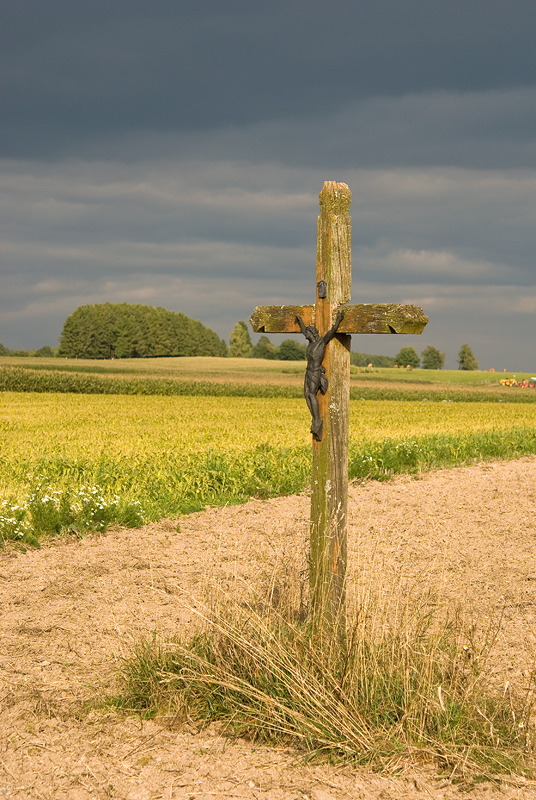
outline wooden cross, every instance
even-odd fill
[[[322,337],[332,327],[338,310],[344,310],[344,317],[334,338],[327,346],[323,364],[328,382],[327,393],[318,397],[323,428],[320,441],[313,440],[310,539],[310,579],[313,621],[319,629],[329,632],[343,631],[345,620],[345,580],[347,553],[348,445],[349,432],[350,334],[420,334],[429,320],[422,309],[413,305],[379,304],[346,305],[350,299],[351,283],[351,222],[349,214],[351,192],[345,183],[326,182],[319,196],[320,206],[317,246],[317,285],[316,304],[310,305],[257,306],[249,320],[255,333],[297,333],[301,331],[296,317],[300,316],[306,326],[314,325]]]

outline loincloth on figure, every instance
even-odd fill
[[[328,387],[328,380],[325,374],[325,367],[321,365],[317,368],[307,369],[305,375],[305,389],[315,393],[319,391],[323,396],[326,392]]]

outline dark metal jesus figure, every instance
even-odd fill
[[[338,310],[334,326],[321,338],[317,328],[313,326],[305,326],[300,316],[296,315],[296,319],[302,333],[309,342],[306,349],[307,363],[304,384],[304,395],[312,418],[311,433],[316,441],[322,441],[323,422],[319,415],[319,405],[317,397],[318,390],[323,396],[326,392],[328,387],[328,380],[325,374],[325,368],[322,364],[327,345],[335,336],[341,322],[344,317],[344,311]]]

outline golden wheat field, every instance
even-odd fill
[[[13,392],[0,392],[0,538],[16,539],[38,529],[54,532],[72,528],[72,520],[91,529],[98,519],[100,528],[110,523],[137,524],[216,505],[300,492],[308,485],[310,473],[310,418],[304,399],[192,396],[120,395]],[[457,402],[357,400],[350,403],[350,477],[357,479],[389,477],[400,472],[414,472],[496,458],[511,458],[536,451],[535,404],[526,403]]]
[[[179,451],[184,454],[200,453],[210,449],[224,452],[245,450],[263,444],[279,447],[292,447],[309,444],[309,415],[303,400],[279,398],[218,398],[202,396],[184,397],[6,393],[0,399],[0,457],[4,460],[25,456],[29,461],[51,455],[75,458],[95,458],[103,454],[119,458]],[[532,426],[536,420],[535,404],[453,403],[383,401],[352,401],[350,405],[350,439],[355,442],[441,433],[470,432]]]

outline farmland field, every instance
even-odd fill
[[[302,365],[290,364],[286,375],[295,380],[296,397],[176,395],[37,391],[0,391],[0,540],[11,540],[22,550],[52,535],[63,534],[57,546],[15,555],[11,548],[4,550],[2,593],[6,686],[9,690],[4,726],[6,769],[29,797],[27,763],[34,763],[40,791],[51,785],[78,785],[81,753],[91,767],[91,773],[135,796],[142,782],[164,795],[170,786],[157,784],[164,763],[165,778],[209,758],[217,764],[208,777],[193,776],[191,791],[213,793],[220,774],[268,782],[268,768],[273,762],[278,776],[290,770],[279,751],[260,750],[226,741],[213,759],[220,739],[195,731],[185,732],[94,708],[88,718],[79,708],[107,682],[110,663],[126,653],[132,641],[188,630],[196,614],[184,606],[197,598],[201,580],[215,575],[218,586],[264,579],[278,561],[301,571],[307,533],[308,498],[296,494],[307,488],[310,466],[310,418],[301,393]],[[510,459],[536,452],[536,405],[522,400],[533,390],[504,390],[504,400],[489,402],[497,383],[458,384],[456,401],[440,400],[449,382],[419,384],[420,374],[415,375],[412,400],[354,399],[350,406],[350,477],[356,480],[349,493],[349,575],[360,569],[368,593],[370,580],[402,596],[410,584],[444,590],[447,604],[470,599],[479,613],[498,610],[497,598],[509,598],[492,677],[500,676],[501,696],[514,677],[522,688],[535,659],[532,640],[534,597],[531,542],[520,522],[534,512],[534,459],[476,465],[470,469],[429,473],[417,481],[395,480],[380,486],[365,480],[502,458]],[[355,796],[358,779],[338,770],[326,773],[330,792],[336,780],[345,780],[344,796]],[[108,536],[85,539],[87,533],[114,525],[130,527],[161,520],[135,532],[112,529]],[[295,786],[318,785],[318,779],[300,759]],[[126,770],[127,755],[147,746],[155,756],[154,767],[144,757]],[[430,783],[427,794],[454,800],[459,791]],[[402,385],[410,376],[379,375],[386,384]],[[282,493],[295,496],[231,507],[250,498],[274,498]],[[465,391],[489,392],[490,397],[464,401]],[[358,398],[366,381],[379,383],[378,375],[363,372]],[[205,512],[176,521],[180,514],[209,506]],[[406,798],[409,784],[399,783],[395,794]],[[54,374],[54,370],[38,370],[35,362],[24,372]],[[177,376],[152,374],[154,380],[177,380]],[[380,785],[365,796],[386,796]],[[259,770],[249,773],[250,760],[258,758]],[[414,796],[425,786],[419,773]],[[116,379],[127,381],[129,373],[118,371]],[[518,797],[533,797],[533,785]]]
[[[310,458],[309,414],[302,398],[253,398],[249,397],[92,395],[61,393],[1,392],[0,397],[0,490],[5,506],[3,519],[15,520],[13,509],[29,524],[29,515],[21,510],[32,496],[32,515],[43,517],[43,503],[52,517],[41,525],[50,532],[83,524],[90,529],[92,521],[137,524],[214,505],[301,491],[307,486]],[[536,452],[536,423],[533,403],[367,401],[351,401],[350,422],[350,476],[356,478],[384,478],[400,472],[413,472],[498,457],[511,457]],[[75,522],[72,509],[82,503],[72,492],[83,492],[83,505],[91,519]],[[23,527],[11,522],[2,534],[4,538],[23,537]]]
[[[102,360],[86,359],[15,357],[0,357],[0,367],[15,367],[45,371],[60,371],[114,375],[139,375],[204,380],[234,381],[238,380],[255,382],[288,381],[299,383],[305,370],[305,361],[286,361],[259,359],[204,357],[174,357]],[[351,367],[352,378],[357,381],[373,381],[380,380],[399,383],[442,384],[483,387],[497,385],[500,379],[514,376],[528,378],[534,373],[518,371],[504,373],[481,371],[405,369]]]
[[[306,362],[234,358],[168,358],[105,360],[100,361],[50,358],[18,358],[0,357],[0,390],[128,394],[211,394],[223,396],[277,396],[300,397]],[[521,390],[500,386],[500,378],[513,377],[513,373],[498,373],[477,371],[374,368],[364,368],[351,366],[351,395],[356,398],[410,400],[437,399],[513,402],[536,402],[536,390]],[[532,374],[517,372],[518,380],[531,378]]]
[[[156,378],[171,378],[187,380],[229,382],[300,384],[305,370],[305,361],[284,361],[249,358],[211,358],[207,357],[189,358],[131,358],[104,360],[64,358],[28,358],[0,356],[0,368],[10,367],[45,372],[70,372],[100,375],[130,376],[135,375]],[[510,378],[516,375],[519,379],[531,377],[534,373],[526,372],[496,372],[451,370],[374,368],[351,366],[352,383],[386,382],[401,384],[435,385],[485,388],[498,387],[500,378]]]
[[[239,452],[262,445],[277,447],[293,447],[310,444],[309,415],[303,399],[237,397],[232,399],[199,396],[189,397],[80,395],[74,394],[34,394],[5,392],[0,397],[1,458],[10,460],[23,457],[32,461],[53,456],[57,458],[96,460],[105,456],[116,459],[156,457],[171,453],[184,458],[211,450],[222,452]],[[536,414],[533,404],[454,403],[378,401],[350,401],[350,439],[356,444],[388,438],[402,439],[426,434],[531,427],[536,424]]]

